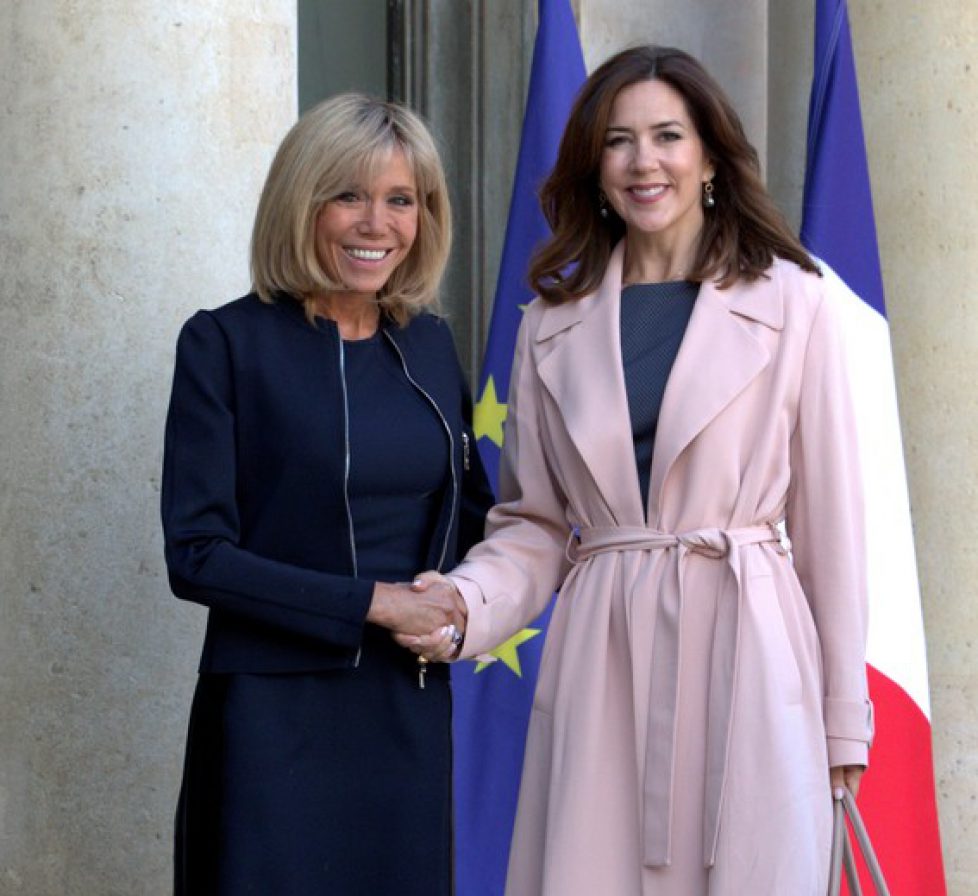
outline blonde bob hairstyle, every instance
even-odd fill
[[[416,239],[409,253],[384,286],[378,298],[382,310],[400,325],[423,309],[437,307],[439,285],[448,257],[451,239],[450,207],[443,168],[432,136],[419,116],[402,106],[354,93],[334,96],[312,108],[291,128],[274,156],[258,205],[251,242],[252,289],[267,303],[285,294],[303,303],[310,316],[312,296],[344,288],[325,267],[316,250],[316,221],[323,204],[355,185],[369,182],[387,163],[394,148],[402,150],[414,174],[418,200],[418,226]]]

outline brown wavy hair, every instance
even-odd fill
[[[543,299],[556,304],[582,297],[598,288],[612,250],[625,234],[624,224],[609,206],[607,218],[601,216],[598,202],[600,165],[611,111],[616,96],[624,88],[641,81],[660,80],[682,95],[691,120],[714,167],[715,207],[704,209],[705,222],[695,260],[687,279],[698,282],[715,279],[723,289],[739,279],[753,280],[762,277],[777,256],[788,259],[814,274],[819,270],[768,194],[761,179],[757,152],[747,139],[741,121],[721,87],[693,56],[670,47],[640,46],[615,54],[590,75],[576,99],[560,143],[557,163],[540,190],[540,203],[553,234],[533,256],[528,273],[531,286]]]

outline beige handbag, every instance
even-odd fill
[[[841,788],[842,797],[834,797],[834,820],[829,885],[829,896],[837,896],[840,892],[842,872],[844,866],[850,896],[864,896],[859,882],[854,855],[846,823],[846,816],[851,823],[859,848],[869,872],[877,896],[889,896],[889,892],[866,829],[851,792],[846,788]]]

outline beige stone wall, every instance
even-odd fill
[[[246,248],[255,199],[271,153],[295,112],[295,4],[287,0],[138,4],[75,0],[6,0],[0,4],[0,569],[0,894],[155,896],[169,891],[171,822],[203,611],[171,599],[163,575],[157,516],[161,433],[177,327],[194,308],[217,304],[247,288]],[[978,322],[967,280],[976,252],[972,209],[978,190],[973,134],[978,133],[978,6],[965,0],[850,0],[902,411],[931,666],[937,775],[950,896],[978,893],[978,604],[972,596],[978,576],[978,553],[970,541],[976,485]],[[588,66],[636,40],[676,43],[702,57],[729,88],[767,162],[771,187],[794,220],[800,207],[804,115],[809,80],[811,3],[806,0],[695,0],[574,0]]]
[[[177,327],[192,310],[231,298],[247,289],[247,246],[256,195],[273,149],[295,113],[293,2],[104,3],[99,0],[5,0],[0,6],[0,469],[0,894],[138,896],[170,892],[171,826],[203,612],[170,598],[163,574],[158,515],[161,436]]]
[[[971,2],[936,0],[925,5],[910,0],[850,0],[849,5],[859,75],[889,319],[892,333],[928,645],[936,772],[949,895],[970,896],[978,891],[978,617],[978,552],[974,540],[978,471],[978,297],[972,274],[978,261],[975,206],[978,193],[978,163],[975,152],[978,129],[978,6]]]

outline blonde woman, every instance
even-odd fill
[[[450,596],[416,595],[394,585],[422,567],[449,568],[480,533],[490,495],[469,432],[469,402],[448,326],[432,312],[450,244],[450,214],[442,166],[425,125],[407,109],[351,93],[327,101],[307,113],[286,136],[272,164],[258,207],[252,242],[253,293],[214,310],[197,312],[179,336],[171,402],[166,427],[162,508],[168,570],[174,594],[208,607],[208,624],[191,716],[176,831],[176,894],[449,894],[451,888],[450,693],[446,666],[427,667],[391,636],[438,630],[450,645],[460,608]]]

